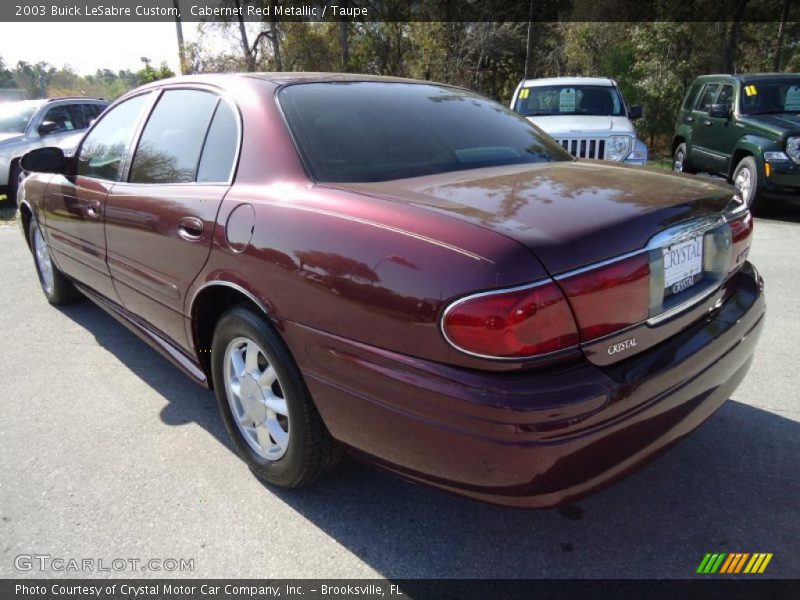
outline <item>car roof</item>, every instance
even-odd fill
[[[356,82],[372,81],[377,82],[409,83],[435,85],[447,85],[451,87],[458,87],[447,84],[440,84],[435,82],[395,77],[347,73],[315,72],[240,72],[236,73],[206,74],[180,76],[156,81],[137,89],[184,83],[195,83],[217,85],[232,78],[243,78],[260,80],[280,85],[295,83]]]
[[[552,78],[529,79],[523,81],[523,87],[534,87],[556,85],[584,85],[607,86],[614,86],[614,81],[608,78],[596,77],[556,77]]]
[[[755,73],[751,74],[711,74],[698,76],[695,81],[706,81],[724,79],[734,79],[740,81],[767,81],[775,79],[781,79],[793,76],[798,76],[798,73]]]

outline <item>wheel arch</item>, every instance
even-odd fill
[[[235,305],[248,305],[272,322],[271,311],[266,304],[242,286],[228,281],[219,280],[209,282],[200,287],[193,297],[189,312],[191,328],[190,334],[196,356],[199,363],[207,377],[209,387],[213,388],[213,380],[211,366],[211,345],[216,324],[224,313]]]
[[[674,156],[677,149],[679,145],[683,143],[687,143],[687,139],[683,134],[679,134],[674,136],[672,143],[671,152],[671,156],[675,157]]]
[[[736,147],[732,153],[728,172],[728,179],[731,180],[738,164],[745,158],[749,156],[756,157],[752,149],[747,147]],[[756,166],[758,167],[758,162]]]
[[[35,220],[32,209],[30,207],[27,202],[22,202],[19,206],[21,225],[23,229],[24,237],[29,249],[30,249],[30,243],[29,228],[32,219]]]

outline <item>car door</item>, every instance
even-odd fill
[[[55,175],[48,186],[44,203],[47,236],[55,261],[63,271],[81,283],[113,301],[119,301],[106,262],[106,244],[103,218],[108,192],[120,176],[135,131],[146,109],[150,94],[146,93],[121,102],[102,117],[82,141],[78,150],[76,174],[72,176]]]
[[[699,170],[705,170],[716,171],[719,166],[714,154],[710,147],[714,131],[714,123],[709,116],[710,107],[715,101],[720,89],[720,82],[712,82],[705,85],[692,112],[693,126],[690,155],[692,166]]]
[[[181,347],[188,348],[183,315],[185,293],[208,259],[218,209],[229,188],[239,141],[239,117],[233,106],[212,91],[206,89],[166,88],[161,94],[142,130],[124,182],[115,185],[108,198],[105,221],[109,268],[124,306]]]
[[[708,159],[712,170],[718,173],[727,174],[732,150],[738,136],[737,127],[732,115],[735,90],[733,83],[723,83],[713,103],[728,106],[730,113],[725,117],[715,117],[707,114],[702,120],[706,138],[704,143],[708,152]],[[705,125],[706,121],[710,121],[710,125]]]

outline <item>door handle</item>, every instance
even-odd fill
[[[707,126],[712,126],[713,124],[713,122],[709,120],[704,120],[703,124]]]
[[[690,116],[688,116],[685,118],[685,122],[690,123],[694,121],[694,118]]]
[[[198,240],[202,237],[204,226],[203,221],[195,217],[184,217],[179,222],[177,232],[180,237],[188,241],[194,241]]]
[[[86,206],[86,211],[89,217],[96,218],[100,218],[101,209],[101,205],[100,201],[95,200],[93,201],[89,201]]]

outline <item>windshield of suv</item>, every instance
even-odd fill
[[[327,182],[375,182],[492,166],[572,160],[571,155],[513,111],[481,96],[465,90],[436,85],[386,82],[327,82],[289,85],[278,92],[279,102],[306,165],[316,180]]]
[[[740,112],[748,115],[791,113],[800,113],[800,76],[789,76],[785,78],[751,81],[743,81],[741,91]]]
[[[515,110],[525,116],[582,115],[609,116],[625,116],[623,104],[615,87],[594,85],[553,85],[521,88],[516,101]]]
[[[24,133],[28,123],[40,104],[36,102],[20,101],[22,102],[11,102],[0,105],[0,133]]]

